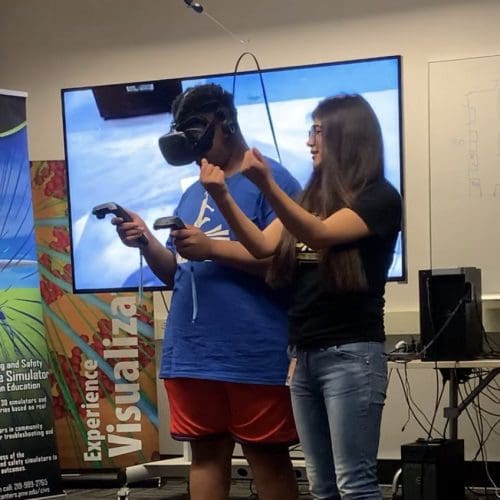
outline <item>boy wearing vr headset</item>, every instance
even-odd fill
[[[298,498],[298,490],[288,450],[289,445],[298,443],[292,414],[289,391],[285,384],[288,366],[285,297],[270,289],[264,280],[266,262],[254,259],[236,239],[218,208],[198,180],[184,193],[174,214],[184,221],[186,228],[172,231],[166,247],[151,232],[140,217],[130,211],[131,223],[118,218],[112,219],[122,240],[128,246],[138,246],[137,238],[144,235],[149,241],[143,248],[144,257],[155,274],[174,290],[163,343],[160,377],[164,378],[170,407],[170,432],[175,439],[189,441],[191,446],[190,495],[193,500],[223,500],[230,494],[231,460],[235,443],[239,442],[251,468],[260,500],[291,500]],[[159,139],[160,148],[167,162],[173,165],[184,165],[204,158],[224,169],[230,191],[248,216],[262,230],[274,220],[275,213],[257,188],[240,173],[241,162],[248,148],[239,127],[232,95],[217,85],[207,84],[188,89],[175,100],[172,106],[173,122],[170,132]],[[299,192],[300,186],[287,170],[270,159],[275,180],[292,197]]]

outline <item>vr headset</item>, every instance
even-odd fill
[[[215,130],[216,117],[210,120],[206,116],[194,114],[188,117],[180,123],[173,122],[170,131],[159,138],[159,145],[162,155],[169,164],[175,166],[179,166],[186,165],[200,159],[205,153],[211,149]]]

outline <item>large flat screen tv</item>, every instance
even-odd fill
[[[187,88],[202,83],[214,82],[232,92],[233,86],[240,125],[249,145],[258,147],[264,154],[276,159],[277,151],[273,139],[259,73],[250,71],[237,74],[233,82],[233,73],[65,89],[61,90],[69,200],[69,210],[74,293],[137,290],[141,284],[146,289],[163,289],[163,285],[147,267],[140,270],[139,251],[122,245],[109,219],[99,220],[91,214],[92,207],[107,202],[113,202],[139,213],[151,227],[156,218],[172,214],[183,191],[198,178],[198,165],[173,167],[166,163],[158,147],[158,138],[169,130],[171,119],[170,108],[174,97]],[[311,122],[311,112],[321,98],[340,93],[360,93],[370,102],[379,119],[384,137],[386,177],[402,192],[402,125],[401,58],[396,56],[263,70],[261,74],[281,161],[304,186],[312,170],[309,150],[306,146],[307,131]],[[390,280],[406,280],[404,233],[399,239],[390,274]],[[169,231],[157,235],[166,240]]]

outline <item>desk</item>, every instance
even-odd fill
[[[427,361],[415,360],[405,361],[401,359],[397,361],[389,361],[389,369],[400,369],[405,367],[409,369],[427,369],[431,368],[436,369],[450,369],[449,390],[449,406],[444,409],[444,416],[447,420],[449,425],[449,433],[448,438],[456,440],[458,437],[458,418],[465,409],[474,399],[500,372],[500,359],[482,359],[463,361]],[[488,370],[488,374],[471,392],[463,401],[459,403],[458,398],[458,387],[459,385],[456,370],[462,368],[475,368]]]

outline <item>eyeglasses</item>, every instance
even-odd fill
[[[308,138],[310,142],[315,142],[318,135],[322,134],[322,126],[318,124],[313,124],[310,128],[308,132]]]

